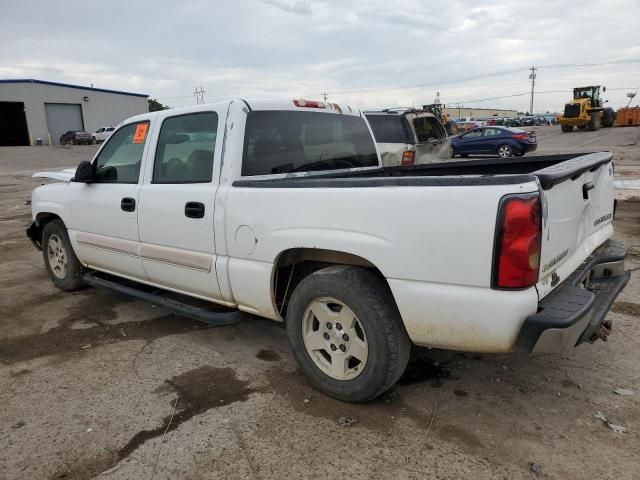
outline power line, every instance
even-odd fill
[[[357,92],[367,92],[414,89],[445,84],[458,83],[493,77],[517,73],[522,71],[522,68],[502,71],[466,77],[462,77],[455,79],[441,79],[436,81],[408,86],[392,87],[366,87],[354,89],[336,90],[329,92],[330,94]]]
[[[599,66],[606,65],[623,64],[640,63],[640,59],[622,59],[620,60],[614,60],[598,62],[577,63],[569,64],[559,64],[541,65],[537,67],[541,69],[556,68],[571,68],[576,67]]]
[[[520,97],[530,95],[530,92],[523,92],[507,95],[480,99],[476,99],[461,101],[448,101],[447,104],[452,105],[459,105],[471,103],[477,103],[485,101],[505,99],[509,98]],[[536,94],[541,95],[545,94],[562,93],[567,93],[567,90],[549,90],[545,91],[537,91]],[[618,87],[614,88],[607,88],[607,90],[625,90],[640,89],[640,87]]]

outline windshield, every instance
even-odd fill
[[[373,140],[365,121],[359,117],[325,113],[286,111],[253,111],[248,113],[245,134],[242,171],[242,176],[267,175],[281,173],[378,166],[378,158]]]
[[[593,87],[587,87],[583,88],[578,88],[574,89],[574,99],[585,98],[590,98],[593,94]]]

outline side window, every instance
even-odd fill
[[[140,122],[125,126],[110,136],[96,160],[94,165],[97,183],[138,183],[142,156],[150,122]]]
[[[499,136],[502,132],[500,129],[492,128],[486,128],[484,131],[484,136],[487,137],[495,136]]]
[[[482,136],[482,129],[475,129],[477,130],[473,130],[462,136],[467,139],[477,138],[481,136]]]
[[[213,112],[203,112],[167,118],[163,123],[160,133],[156,151],[152,183],[209,183],[212,179],[213,162],[216,139],[218,120],[217,114]]]

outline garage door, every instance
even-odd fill
[[[58,144],[61,135],[70,130],[84,130],[81,106],[80,104],[69,104],[45,103],[45,108],[48,130],[54,144]]]

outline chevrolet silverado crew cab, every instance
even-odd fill
[[[122,122],[90,161],[82,162],[76,170],[36,174],[64,181],[37,187],[32,196],[33,222],[27,234],[41,250],[52,281],[62,290],[74,290],[86,284],[107,286],[154,302],[164,294],[165,307],[222,325],[240,311],[285,323],[293,353],[312,385],[332,396],[355,403],[370,400],[394,385],[406,368],[412,344],[476,352],[559,352],[608,335],[611,326],[605,315],[630,276],[624,268],[625,246],[612,240],[614,205],[612,153],[491,159],[384,168],[364,114],[352,107],[304,100],[233,100],[139,115]]]

